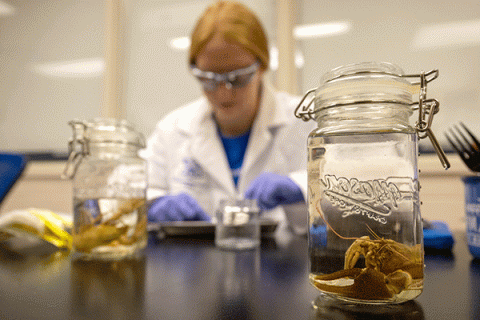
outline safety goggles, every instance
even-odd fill
[[[196,77],[206,91],[212,91],[216,90],[221,83],[225,83],[226,89],[239,88],[246,86],[251,80],[253,76],[259,68],[259,63],[258,61],[253,64],[245,68],[235,70],[225,73],[221,74],[209,71],[203,71],[197,68],[193,65],[191,65],[191,70],[192,74]]]

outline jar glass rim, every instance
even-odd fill
[[[108,143],[129,144],[141,148],[145,147],[145,139],[143,135],[135,129],[133,125],[125,119],[103,118],[95,118],[85,122],[85,138],[89,143],[110,142]]]
[[[360,75],[364,76],[379,75],[383,75],[397,77],[401,77],[405,74],[403,70],[398,66],[392,63],[386,62],[363,62],[361,63],[355,63],[337,67],[324,74],[321,80],[321,84],[326,83],[341,78]]]
[[[397,103],[409,106],[413,103],[413,95],[417,89],[412,83],[405,78],[403,70],[399,67],[391,63],[385,62],[366,62],[341,66],[333,69],[324,76],[322,85],[317,88],[315,94],[315,113],[321,109],[330,107],[360,103]]]

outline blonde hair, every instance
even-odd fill
[[[256,15],[249,9],[240,3],[232,1],[218,1],[207,8],[198,21],[191,35],[191,43],[189,57],[189,64],[195,64],[195,59],[202,49],[216,33],[221,34],[227,41],[231,41],[237,43],[256,57],[260,62],[262,70],[268,69],[269,63],[268,41],[262,25]]]

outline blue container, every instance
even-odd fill
[[[480,258],[480,176],[469,176],[462,179],[464,183],[465,187],[465,201],[466,223],[467,241],[469,249],[472,255],[476,258]]]

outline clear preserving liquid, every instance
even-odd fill
[[[147,218],[144,198],[121,199],[117,198],[85,199],[74,198],[74,219],[73,244],[76,254],[86,259],[95,259],[116,260],[135,255],[145,248],[147,241],[147,235],[146,230],[147,222]]]
[[[371,134],[311,137],[309,141],[309,155],[308,174],[310,280],[313,285],[323,293],[342,300],[364,303],[376,303],[401,302],[412,299],[421,293],[423,286],[423,258],[421,217],[419,210],[418,183],[416,157],[416,135],[403,133],[375,133]]]

